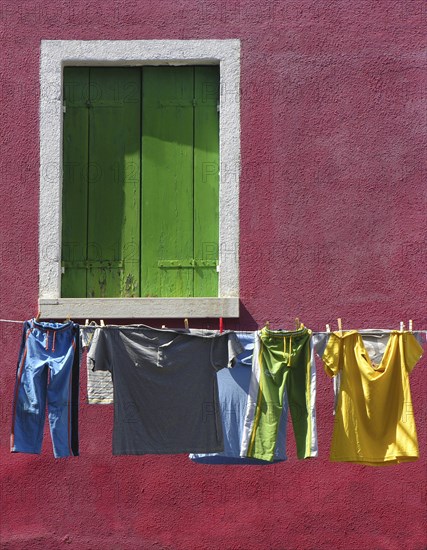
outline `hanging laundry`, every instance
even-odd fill
[[[330,457],[332,461],[354,462],[377,466],[417,460],[419,455],[415,422],[412,407],[409,379],[409,375],[422,355],[422,348],[412,333],[395,331],[364,334],[354,330],[341,333],[332,333],[323,355],[324,368],[327,375],[332,377],[341,372],[341,381],[335,418]]]
[[[318,332],[312,334],[312,344],[314,347],[316,354],[321,359],[329,339],[331,332],[329,331],[327,332]],[[335,414],[337,402],[337,398],[339,390],[340,384],[340,374],[339,374],[333,378],[334,403],[333,408],[333,414]]]
[[[88,404],[113,404],[114,400],[113,393],[113,384],[110,371],[94,371],[92,363],[89,354],[90,347],[96,348],[100,333],[103,329],[93,327],[89,325],[90,326],[81,327],[81,340],[83,348],[87,348],[88,352],[86,357],[87,383],[87,400]]]
[[[393,331],[389,329],[360,329],[358,332],[362,335],[367,349],[371,346],[374,354],[379,350],[378,348],[382,347],[384,352],[385,344],[378,342],[378,335],[390,334]],[[313,333],[312,339],[315,347],[316,353],[321,359],[324,352],[331,332],[320,332],[318,333]],[[333,414],[335,415],[338,403],[338,397],[340,392],[341,376],[341,370],[332,379],[333,383],[334,399]],[[421,345],[423,341],[423,332],[413,332],[414,336]]]
[[[279,425],[283,411],[284,391],[286,393],[295,435],[298,458],[317,457],[317,438],[315,409],[316,381],[314,350],[310,330],[301,325],[298,331],[275,331],[264,328],[256,334],[250,386],[241,447],[241,455],[270,461],[274,459],[274,454],[277,441]]]
[[[80,341],[81,349],[89,348],[92,342],[95,333],[97,329],[97,325],[95,324],[88,324],[90,325],[80,326]]]
[[[206,464],[269,464],[273,462],[244,457],[240,457],[240,449],[247,403],[251,372],[255,332],[237,332],[237,336],[245,351],[237,356],[233,369],[222,369],[217,374],[222,423],[224,438],[224,451],[220,453],[202,454],[190,454],[190,458],[197,463]],[[283,405],[283,413],[280,420],[276,448],[274,454],[274,461],[283,461],[287,459],[285,450],[286,443],[287,400],[285,395]]]
[[[222,452],[224,447],[219,404],[216,371],[231,365],[232,361],[243,349],[234,333],[226,332],[220,334],[201,331],[181,331],[143,327],[120,327],[108,326],[101,329],[96,346],[91,346],[89,357],[95,370],[107,370],[112,373],[114,389],[113,455],[161,454]]]
[[[79,455],[78,442],[78,406],[79,384],[79,326],[71,321],[64,323],[37,322],[33,319],[24,322],[22,338],[16,375],[12,415],[11,452],[34,453],[38,455],[41,451],[45,418],[46,400],[54,454],[55,458]]]

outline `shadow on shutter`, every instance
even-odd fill
[[[89,188],[87,297],[139,297],[140,259],[139,255],[140,245],[139,239],[140,225],[140,138],[141,74],[139,68],[90,68]]]

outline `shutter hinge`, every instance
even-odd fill
[[[158,260],[157,264],[159,268],[189,268],[212,267],[217,267],[217,261],[215,260],[190,259],[188,260],[176,260]]]
[[[66,113],[66,103],[64,100],[63,107],[63,113]]]
[[[62,261],[62,270],[65,270],[66,268],[75,269],[124,269],[124,260],[83,260],[81,261]]]
[[[217,106],[217,112],[220,112],[220,102],[218,99]]]
[[[195,107],[197,106],[197,101],[194,97],[192,100],[192,104],[194,108]]]

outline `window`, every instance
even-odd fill
[[[77,318],[222,317],[237,317],[239,308],[239,214],[238,210],[240,159],[239,82],[240,72],[240,44],[238,40],[212,40],[156,41],[41,41],[39,287],[39,303],[43,316],[61,317],[68,314]],[[86,106],[73,104],[73,97],[67,97],[67,81],[69,77],[89,84]],[[206,94],[209,123],[199,123],[198,107],[201,81],[206,83],[208,73],[214,86]],[[188,119],[189,124],[165,124],[162,118],[172,113]],[[161,96],[172,91],[178,78],[182,81],[177,88],[191,91],[190,96]],[[95,87],[108,88],[114,97],[96,97]],[[162,188],[159,193],[158,181],[176,181],[175,189]],[[126,107],[121,117],[116,112],[114,94]],[[109,188],[114,190],[112,195],[104,192],[103,177],[112,178]],[[219,88],[220,110],[211,90]],[[73,125],[84,127],[79,139],[69,137],[79,131]],[[78,176],[79,166],[88,166],[82,178]],[[182,133],[178,137],[167,133],[176,128]],[[213,168],[215,162],[220,167],[219,176]],[[117,93],[119,82],[126,85]],[[198,138],[207,142],[199,147]],[[116,135],[121,139],[104,139]],[[175,160],[158,162],[167,157]]]
[[[64,94],[62,237],[62,277],[61,292],[63,297],[213,297],[218,295],[218,155],[219,66],[153,67],[64,67]]]

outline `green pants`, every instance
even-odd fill
[[[296,441],[298,459],[317,456],[317,442],[315,408],[316,375],[313,349],[310,330],[302,326],[298,331],[273,331],[265,328],[256,334],[251,379],[240,455],[272,461],[277,440],[279,424],[283,409],[283,397],[286,390]]]

